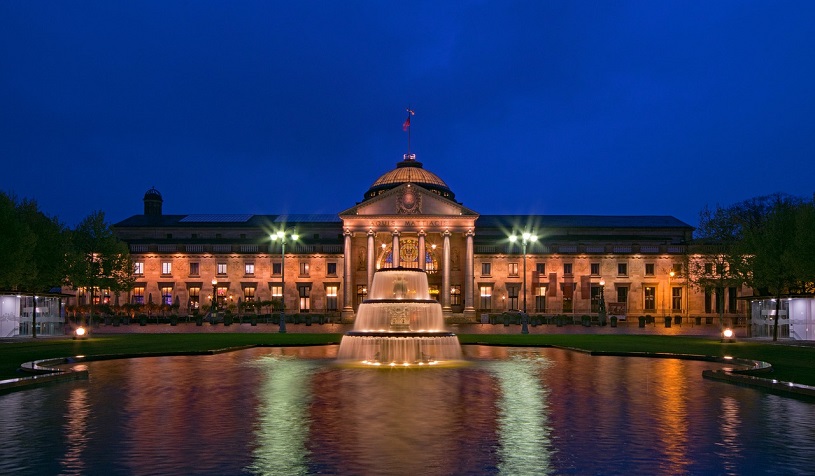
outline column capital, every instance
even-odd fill
[[[452,236],[451,235],[451,231],[450,233],[449,229],[445,229],[443,233],[441,234],[446,237]]]
[[[469,228],[466,233],[465,235],[468,237],[473,237],[475,233],[474,234],[474,230],[471,228]]]
[[[344,232],[343,233],[344,236],[352,236],[353,234],[353,233],[350,228],[345,228]]]

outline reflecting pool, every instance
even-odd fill
[[[142,358],[87,363],[91,379],[52,385],[0,396],[0,474],[213,474],[222,475],[245,474],[503,474],[512,475],[535,474],[812,474],[811,457],[815,448],[815,404],[703,379],[700,372],[718,364],[662,359],[595,357],[566,350],[463,346],[469,366],[420,370],[347,368],[334,365],[337,346],[293,348],[259,348],[212,356]]]

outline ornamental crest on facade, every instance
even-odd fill
[[[407,187],[399,192],[397,199],[397,214],[418,214],[422,213],[421,208],[421,196],[416,191],[409,187]]]

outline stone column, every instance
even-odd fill
[[[352,267],[352,232],[347,228],[344,233],[344,260],[343,281],[344,289],[343,298],[344,302],[341,317],[343,321],[353,321],[355,314],[353,308],[353,290]]]
[[[452,315],[452,311],[450,303],[450,259],[451,255],[450,242],[450,232],[446,229],[443,234],[443,249],[442,280],[441,301],[443,314],[446,318]]]
[[[426,271],[426,245],[425,240],[426,234],[424,230],[420,230],[418,234],[418,256],[419,254],[418,260],[419,268]]]
[[[400,247],[399,242],[400,234],[398,230],[394,230],[392,234],[392,267],[395,268],[399,266],[400,262]]]
[[[367,289],[370,289],[372,282],[374,273],[376,269],[375,256],[376,258],[375,239],[375,233],[371,229],[367,236]]]
[[[471,229],[466,232],[466,247],[465,272],[464,315],[467,318],[475,318],[474,297],[474,231]]]

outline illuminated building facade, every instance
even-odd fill
[[[707,292],[688,285],[686,271],[693,228],[672,216],[502,215],[481,215],[459,203],[447,184],[408,154],[396,167],[379,177],[356,205],[334,215],[163,215],[161,194],[153,188],[144,195],[144,211],[113,226],[119,237],[128,243],[135,266],[136,285],[126,298],[130,302],[180,303],[181,314],[210,302],[214,294],[222,305],[244,301],[284,299],[287,313],[320,313],[352,320],[376,269],[396,266],[422,268],[428,272],[432,296],[439,300],[447,317],[472,321],[484,314],[523,309],[532,314],[596,315],[602,298],[610,315],[716,317],[722,305],[725,317],[745,317],[744,288],[726,288]],[[283,230],[298,234],[298,239],[286,244],[284,273],[280,244],[270,239],[270,234]],[[526,232],[536,236],[523,253],[521,244],[508,239]]]

